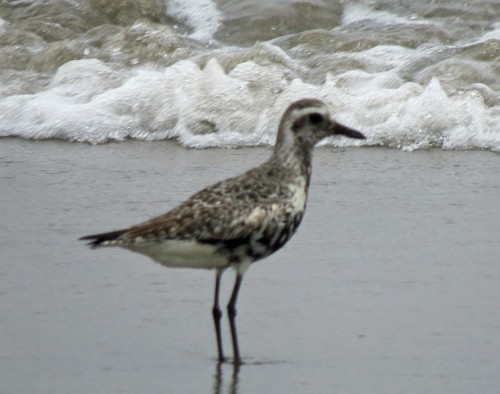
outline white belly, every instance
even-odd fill
[[[147,241],[124,245],[122,246],[129,250],[148,256],[157,262],[169,267],[192,268],[203,268],[207,269],[216,268],[221,268],[226,266],[228,262],[227,256],[222,255],[216,252],[215,245],[198,243],[196,241],[184,240],[166,240],[161,242],[153,242]]]

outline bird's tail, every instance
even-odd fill
[[[128,230],[124,229],[120,230],[104,233],[89,235],[79,238],[79,240],[91,241],[87,243],[90,247],[95,248],[102,246],[111,246],[116,245],[119,237],[128,231]]]

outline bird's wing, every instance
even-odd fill
[[[256,168],[241,176],[228,179],[199,191],[174,209],[164,214],[129,228],[114,232],[87,236],[82,239],[91,240],[91,246],[110,245],[147,241],[157,241],[169,239],[180,239],[213,242],[227,240],[244,239],[256,232],[263,231],[270,232],[274,229],[282,230],[290,219],[290,207],[283,203],[286,193],[280,188],[280,184],[270,177],[259,179],[259,188],[255,187],[257,180],[254,176],[257,172]]]
[[[255,231],[263,231],[270,227],[283,227],[286,220],[286,210],[284,206],[273,201],[263,202],[256,206],[242,202],[234,203],[229,206],[200,205],[188,200],[177,208],[167,213],[140,224],[132,227],[119,236],[121,240],[126,241],[149,240],[153,241],[167,239],[186,239],[206,241],[228,240],[247,237]]]

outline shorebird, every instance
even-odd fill
[[[312,168],[312,153],[315,145],[328,136],[341,135],[358,139],[365,139],[363,134],[336,122],[331,118],[327,107],[323,102],[313,99],[302,99],[291,104],[282,116],[273,153],[266,162],[238,176],[221,181],[198,192],[169,212],[134,226],[125,229],[81,237],[93,248],[118,246],[147,256],[167,267],[215,269],[215,288],[212,312],[215,330],[219,363],[225,361],[222,344],[221,325],[222,312],[219,306],[219,293],[222,272],[232,266],[236,272],[234,285],[227,307],[233,350],[233,361],[237,366],[241,363],[235,319],[237,299],[243,277],[250,264],[268,256],[282,247],[296,231],[304,215]]]

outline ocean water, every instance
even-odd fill
[[[445,0],[358,1],[326,0],[293,1],[215,0],[9,0],[0,3],[0,136],[16,136],[28,139],[55,139],[96,144],[108,141],[176,139],[186,147],[235,147],[273,144],[279,115],[292,100],[305,97],[321,98],[328,103],[337,120],[363,131],[369,138],[363,142],[341,139],[325,142],[336,146],[359,145],[381,146],[409,150],[433,148],[500,151],[500,10],[497,0],[475,0],[464,3]]]
[[[95,145],[7,138],[0,142],[0,280],[0,393],[5,394],[223,394],[285,393],[412,394],[500,394],[500,284],[499,156],[490,152],[468,151],[418,150],[410,153],[385,148],[317,149],[307,212],[297,233],[283,250],[252,266],[245,276],[238,302],[238,330],[244,366],[235,371],[229,363],[218,367],[211,311],[214,280],[213,271],[166,269],[143,256],[120,249],[91,250],[76,239],[84,234],[123,227],[163,212],[212,181],[236,174],[268,158],[269,149],[187,149],[171,141],[148,143],[133,141]],[[221,304],[227,304],[234,278],[228,271],[222,279]],[[223,337],[227,354],[231,354],[229,327],[224,316]]]

